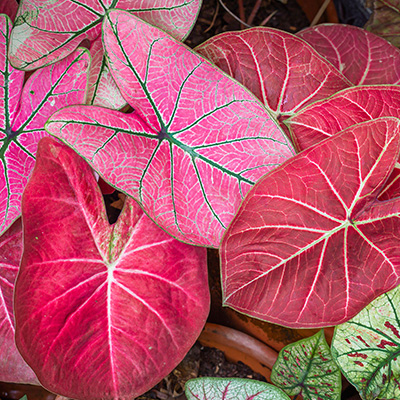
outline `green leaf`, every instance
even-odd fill
[[[283,391],[270,384],[254,380],[235,378],[221,378],[203,377],[189,380],[185,386],[185,393],[188,400],[229,400],[231,399],[238,400],[291,400]]]
[[[352,319],[345,323],[336,327],[332,345],[332,354],[346,378],[355,386],[364,400],[381,399],[400,399],[400,321],[399,317],[400,289],[397,287],[391,291],[382,295],[373,301]]]
[[[300,393],[305,400],[340,399],[341,391],[341,377],[339,369],[333,360],[322,329],[318,333],[311,337],[298,341],[283,348],[280,352],[277,360],[272,369],[271,380],[274,384],[281,388],[288,394],[292,396],[296,395]]]

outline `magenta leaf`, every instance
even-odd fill
[[[65,57],[77,48],[80,43],[85,39],[92,41],[98,37],[101,31],[101,23],[108,9],[117,8],[125,9],[145,20],[160,27],[178,39],[183,39],[190,33],[195,21],[201,5],[201,0],[114,0],[108,3],[98,0],[57,0],[44,4],[42,0],[21,0],[11,38],[9,55],[11,63],[17,68],[31,70],[50,64]]]
[[[133,198],[127,201],[116,223],[112,226],[108,222],[101,193],[93,174],[86,162],[71,149],[51,138],[44,138],[39,144],[36,166],[24,193],[22,209],[24,236],[24,251],[15,288],[16,343],[21,354],[34,371],[45,388],[66,397],[85,400],[98,399],[134,398],[148,390],[172,370],[181,360],[200,334],[208,314],[209,300],[205,249],[184,244],[173,239],[154,224],[142,211]]]
[[[22,193],[34,165],[37,143],[45,134],[44,125],[49,116],[62,107],[73,104],[79,104],[85,101],[86,91],[87,75],[90,63],[88,52],[83,49],[78,49],[65,59],[60,62],[37,71],[30,76],[23,87],[24,73],[15,69],[7,62],[6,53],[8,41],[8,33],[11,27],[8,19],[4,16],[0,16],[1,33],[0,40],[0,185],[2,189],[0,193],[0,234],[20,215],[20,206]]]
[[[22,383],[39,384],[38,380],[33,372],[25,362],[16,347],[14,338],[15,328],[13,305],[13,295],[15,279],[17,275],[22,254],[22,230],[21,219],[17,219],[14,223],[4,234],[0,236],[0,381]]]
[[[55,62],[71,54],[84,39],[92,43],[93,68],[90,73],[89,93],[88,104],[99,105],[116,109],[122,108],[126,103],[119,92],[109,73],[101,42],[101,23],[108,9],[119,8],[128,10],[144,20],[161,28],[179,40],[183,40],[190,32],[196,20],[201,4],[201,0],[116,0],[106,3],[100,0],[56,0],[44,5],[43,0],[21,0],[15,25],[11,35],[9,54],[10,61],[17,68],[27,70],[35,69]]]
[[[305,29],[295,34],[309,43],[323,56],[339,70],[355,85],[400,84],[400,71],[398,67],[400,63],[400,50],[382,38],[364,29],[353,26],[341,24],[323,24]]]
[[[285,124],[288,126],[294,142],[299,150],[303,150],[340,131],[354,124],[375,118],[386,116],[400,117],[400,86],[380,85],[375,86],[353,87],[342,91],[325,100],[317,102],[301,110],[293,116],[285,120]]]
[[[224,378],[202,377],[203,378],[190,379],[185,386],[185,393],[188,400],[227,400],[231,399],[242,400],[289,400],[290,398],[281,390],[271,384],[250,379],[230,378]]]
[[[280,351],[278,358],[273,367],[271,375],[271,382],[292,396],[301,395],[304,400],[341,400],[341,374],[331,355],[330,349],[325,339],[323,330],[321,330],[314,335],[286,346]]]
[[[285,116],[290,115],[310,103],[328,97],[340,90],[351,86],[350,82],[335,68],[322,57],[309,45],[301,39],[291,34],[271,28],[258,27],[239,32],[227,32],[214,37],[197,47],[196,51],[207,58],[250,90],[277,116]]]
[[[5,14],[9,16],[12,22],[13,21],[14,21],[18,8],[18,2],[15,0],[5,0],[0,3],[0,14]]]
[[[193,244],[218,247],[223,232],[232,219],[244,195],[262,175],[294,154],[294,150],[279,127],[253,95],[212,65],[166,34],[124,11],[114,10],[105,17],[103,38],[111,72],[124,97],[136,111],[130,114],[88,106],[68,107],[54,114],[46,126],[47,131],[60,138],[82,155],[108,183],[138,200],[147,214],[162,228],[178,239]]]
[[[400,199],[381,202],[375,199],[398,159],[400,135],[398,118],[381,118],[355,125],[304,151],[260,179],[247,195],[222,241],[220,252],[222,269],[223,303],[243,313],[288,327],[321,327],[339,324],[351,318],[377,296],[399,284],[400,264],[399,220]]]

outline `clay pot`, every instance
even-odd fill
[[[216,348],[223,352],[228,361],[237,363],[236,362],[240,361],[250,367],[253,371],[262,374],[269,382],[272,368],[278,356],[278,352],[268,346],[260,341],[244,333],[234,329],[220,325],[211,323],[206,323],[205,327],[197,341],[204,346]]]

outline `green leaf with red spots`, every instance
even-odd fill
[[[301,394],[304,400],[340,400],[341,396],[341,377],[339,369],[333,360],[330,350],[324,336],[323,330],[320,330],[317,334],[284,347],[280,352],[277,360],[273,367],[271,377],[271,381],[291,396]]]
[[[348,381],[356,387],[363,400],[384,399],[400,399],[400,314],[399,310],[400,300],[400,286],[382,295],[373,301],[352,319],[345,323],[336,327],[332,345],[332,355]]]

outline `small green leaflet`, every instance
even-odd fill
[[[292,396],[296,395],[300,393],[305,400],[340,400],[341,396],[341,378],[340,371],[332,358],[330,350],[324,336],[322,329],[318,333],[311,337],[298,341],[283,348],[280,352],[277,360],[272,369],[271,380],[274,384],[281,388],[288,394]]]
[[[273,400],[291,400],[288,396],[278,388],[268,383],[248,379],[232,378],[221,378],[204,377],[189,380],[185,386],[185,393],[188,400]]]
[[[332,354],[346,378],[355,386],[364,400],[383,399],[400,399],[400,364],[399,360],[400,350],[400,320],[399,316],[400,294],[400,289],[397,287],[389,292],[382,295],[373,301],[352,319],[345,323],[336,327],[332,345]]]

